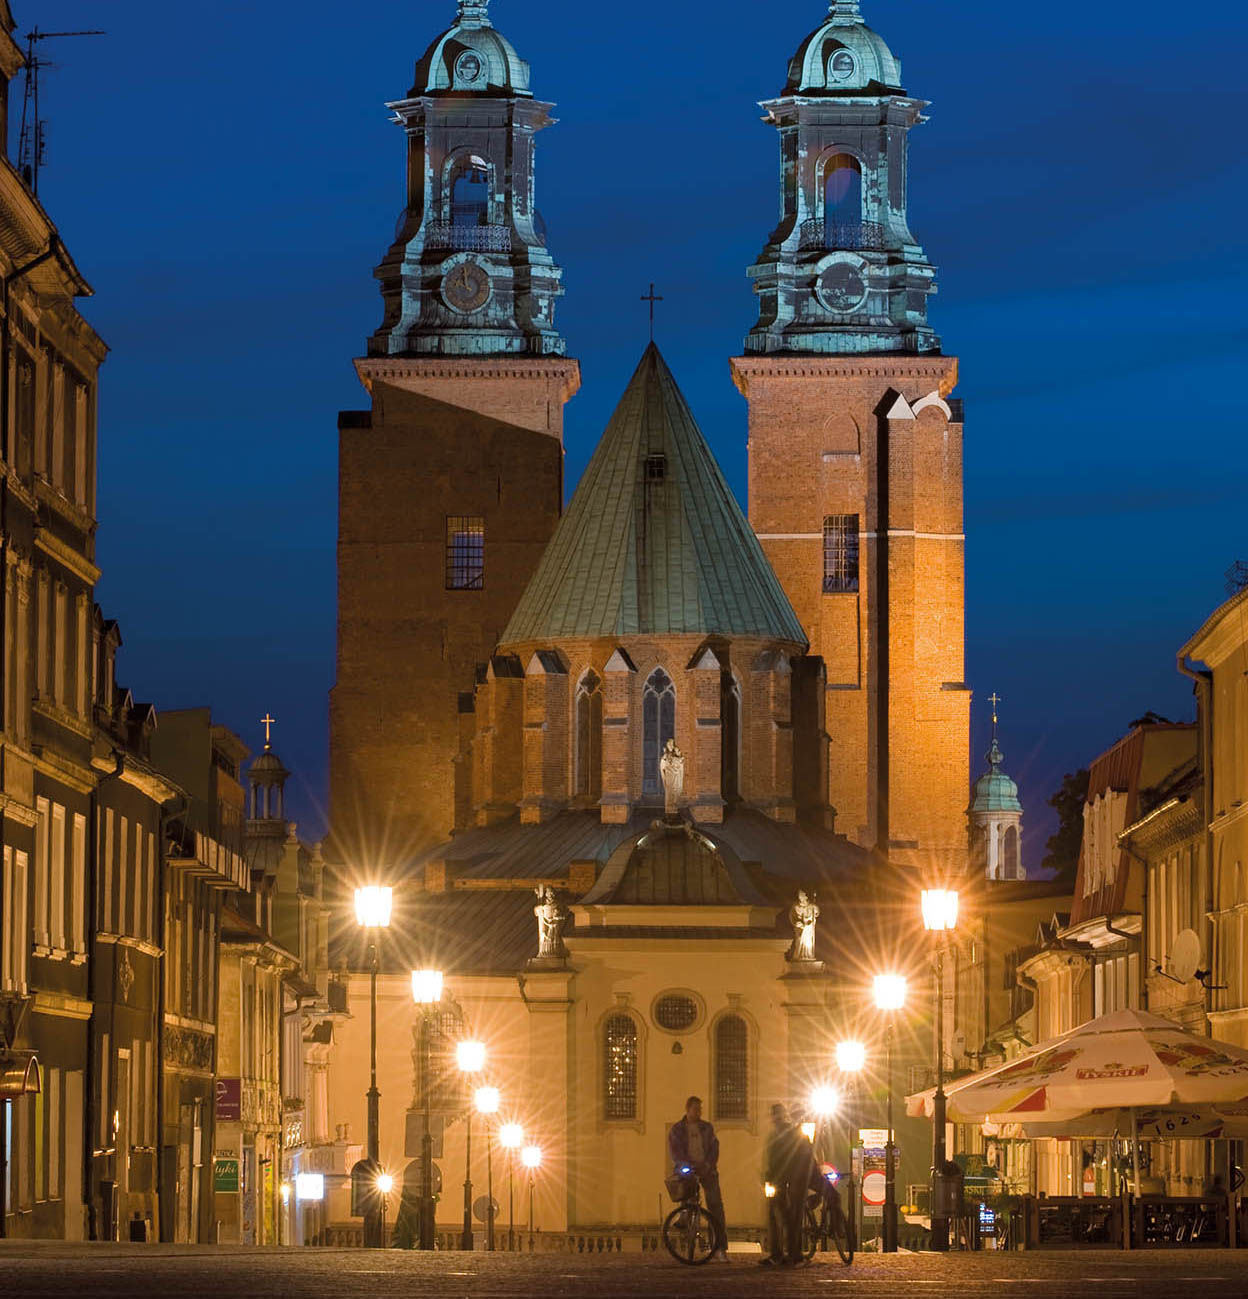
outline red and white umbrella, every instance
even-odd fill
[[[954,1081],[946,1088],[948,1121],[954,1122],[1043,1125],[1056,1135],[1058,1125],[1070,1125],[1096,1111],[1132,1111],[1137,1123],[1142,1111],[1181,1107],[1207,1115],[1211,1108],[1248,1100],[1248,1049],[1190,1032],[1172,1021],[1138,1010],[1124,1010],[1110,1013],[1039,1045],[1007,1063]],[[917,1117],[933,1115],[935,1090],[930,1089],[907,1097],[907,1113]],[[1222,1117],[1240,1119],[1239,1113],[1225,1113]]]

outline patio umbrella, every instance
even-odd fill
[[[1066,1125],[1097,1110],[1140,1111],[1180,1106],[1194,1110],[1248,1100],[1248,1049],[1192,1033],[1172,1021],[1139,1010],[1123,1010],[1106,1015],[1039,1045],[1008,1063],[953,1082],[946,1090],[948,1121]],[[907,1113],[917,1117],[933,1114],[934,1088],[907,1097]]]
[[[1248,1103],[1240,1102],[1226,1105],[1143,1107],[1134,1110],[1119,1108],[1095,1109],[1065,1121],[1011,1123],[1000,1125],[1000,1135],[1007,1137],[1071,1139],[1120,1137],[1130,1135],[1134,1126],[1140,1140],[1177,1140],[1248,1139]]]

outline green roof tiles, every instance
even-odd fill
[[[749,635],[806,644],[804,631],[702,435],[677,384],[653,342],[647,348],[503,636],[502,643],[648,634]]]

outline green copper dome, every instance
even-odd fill
[[[987,755],[990,770],[975,783],[970,812],[1022,812],[1017,784],[1002,771],[1003,755],[995,736]]]
[[[410,96],[453,93],[530,97],[530,68],[507,39],[490,25],[487,0],[460,0],[456,23],[436,39],[417,64]]]
[[[684,634],[761,637],[805,647],[807,637],[658,348],[649,344],[501,640],[501,644],[637,634]]]
[[[784,94],[818,95],[860,95],[902,91],[900,64],[881,37],[864,24],[857,0],[833,0],[826,20],[806,38],[790,62],[789,75]]]

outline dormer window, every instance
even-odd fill
[[[656,454],[645,457],[645,477],[648,482],[663,481],[666,475],[666,457],[661,454]]]

